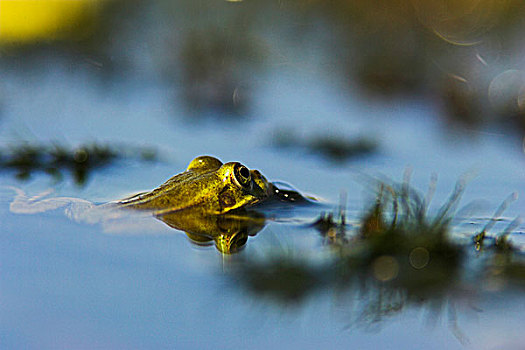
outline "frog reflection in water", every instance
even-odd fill
[[[223,163],[216,158],[208,156],[200,156],[191,161],[185,172],[175,175],[157,188],[149,192],[142,193],[119,201],[97,206],[85,200],[70,198],[53,198],[37,201],[30,199],[20,190],[16,190],[18,194],[11,204],[11,211],[18,213],[34,213],[70,205],[68,215],[79,221],[93,222],[93,212],[106,213],[122,209],[132,209],[150,212],[169,226],[186,232],[188,236],[194,243],[203,244],[214,241],[217,248],[224,253],[233,253],[245,244],[249,235],[254,235],[265,226],[265,217],[261,212],[245,210],[263,202],[309,202],[296,191],[279,189],[276,185],[270,182],[257,170],[251,170],[237,162]],[[103,217],[98,221],[104,221]]]

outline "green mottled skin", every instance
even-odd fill
[[[249,170],[239,162],[231,162],[223,164],[220,160],[209,156],[200,156],[191,161],[186,171],[176,175],[154,190],[119,201],[118,204],[123,207],[151,210],[158,214],[160,214],[187,209],[198,209],[211,214],[222,214],[232,210],[252,205],[264,200],[272,194],[272,186],[258,170]]]

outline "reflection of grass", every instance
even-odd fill
[[[282,255],[270,260],[269,262],[249,262],[240,272],[240,280],[251,292],[257,295],[268,296],[273,298],[278,301],[287,302],[295,302],[301,300],[320,284],[319,274],[305,267],[306,265],[300,264],[297,259],[291,259],[289,255]]]
[[[489,253],[487,261],[487,267],[483,272],[482,276],[486,282],[489,290],[495,291],[506,288],[508,283],[509,284],[523,288],[525,285],[525,257],[521,254],[516,254],[509,250],[503,250],[499,249]]]
[[[63,146],[55,145],[50,147],[37,145],[23,144],[0,152],[0,169],[13,170],[16,172],[16,177],[20,179],[28,179],[35,172],[42,171],[51,175],[58,180],[62,179],[64,171],[68,171],[72,173],[74,179],[77,184],[83,185],[92,171],[98,168],[106,166],[119,159],[132,156],[114,147],[95,144],[79,146],[75,148],[68,148]],[[144,149],[140,150],[134,149],[142,160],[152,160],[156,158],[155,152],[150,149]]]

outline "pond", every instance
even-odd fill
[[[116,1],[92,13],[103,31],[86,39],[54,38],[12,46],[4,43],[0,60],[0,211],[0,345],[3,349],[164,348],[290,348],[429,349],[519,349],[524,342],[525,225],[518,218],[525,212],[525,143],[518,121],[449,122],[440,94],[433,94],[432,77],[404,61],[398,71],[355,68],[382,46],[362,43],[379,35],[371,29],[344,34],[350,28],[336,13],[297,2],[284,4],[255,2],[155,2],[151,5],[139,1],[128,9]],[[242,249],[223,252],[217,242],[201,242],[149,215],[129,215],[113,222],[76,220],[67,206],[28,214],[11,210],[16,193],[101,204],[153,189],[185,168],[198,155],[213,155],[224,162],[237,161],[320,201],[307,207],[285,206],[266,211],[266,217],[240,244]],[[462,192],[446,232],[449,243],[429,252],[416,233],[422,226],[412,226],[410,235],[362,245],[365,217],[382,198],[386,223],[392,220],[394,192],[416,197],[434,191],[426,216],[430,222],[450,200],[458,182]],[[509,252],[488,239],[479,248],[472,239],[486,228],[489,237],[504,235],[512,248]],[[25,165],[6,166],[27,147],[38,153]],[[376,81],[381,76],[381,93],[365,90],[356,81]],[[472,113],[497,115],[479,100]],[[509,69],[500,60],[491,67],[493,77]],[[385,56],[403,57],[404,49],[391,49]],[[439,46],[423,54],[438,59]],[[385,94],[385,74],[395,80]],[[383,28],[386,43],[393,28]],[[341,14],[356,11],[340,5]],[[347,53],[357,41],[361,49]],[[517,44],[513,58],[524,49]]]

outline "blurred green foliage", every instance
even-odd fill
[[[91,10],[78,17],[78,11],[71,11],[69,22],[79,28],[69,47],[72,52],[82,52],[86,59],[106,74],[118,72],[122,74],[156,74],[183,91],[174,96],[175,100],[184,104],[192,116],[207,115],[210,109],[221,116],[249,116],[253,95],[259,82],[262,69],[285,67],[306,71],[319,71],[346,84],[349,94],[356,91],[379,98],[403,95],[429,96],[442,106],[441,113],[446,120],[474,125],[493,120],[510,120],[521,127],[525,125],[525,70],[519,59],[522,50],[520,36],[524,29],[525,3],[520,0],[440,0],[412,1],[392,0],[360,1],[333,0],[241,1],[185,0],[79,1]],[[70,1],[51,1],[59,7],[66,6]],[[72,36],[64,36],[59,48],[68,50],[64,40]],[[54,40],[41,40],[45,42],[55,45]],[[502,74],[511,70],[518,74]]]
[[[288,129],[280,129],[275,132],[271,141],[272,145],[280,149],[296,151],[297,150],[318,155],[334,163],[343,163],[348,160],[373,155],[378,151],[379,146],[373,138],[366,136],[361,136],[354,139],[340,136],[327,135],[299,136],[294,133],[293,128]]]
[[[76,184],[81,185],[85,184],[90,174],[97,169],[105,167],[114,163],[119,159],[132,158],[148,161],[152,161],[157,159],[156,151],[150,148],[123,148],[113,147],[106,145],[93,144],[83,145],[73,148],[58,145],[48,146],[29,144],[23,144],[16,146],[12,146],[6,149],[0,151],[0,170],[14,171],[17,178],[21,180],[29,179],[36,172],[44,172],[51,175],[58,181],[62,180],[65,172],[70,172]],[[122,151],[122,149],[126,149],[129,151]]]
[[[462,342],[467,340],[456,324],[455,306],[461,300],[469,301],[468,297],[484,291],[490,292],[505,289],[508,285],[523,286],[525,279],[525,262],[523,252],[515,248],[508,239],[486,247],[481,253],[473,241],[469,244],[453,239],[451,222],[456,215],[458,205],[465,186],[464,181],[460,181],[444,205],[434,214],[429,214],[430,202],[435,184],[431,184],[427,195],[423,196],[409,186],[408,180],[401,184],[390,184],[379,181],[376,199],[355,226],[346,222],[344,205],[334,213],[322,214],[312,226],[319,232],[329,254],[322,259],[314,252],[299,254],[291,249],[274,247],[259,259],[254,259],[237,264],[235,278],[253,294],[279,303],[294,304],[304,301],[312,292],[321,289],[332,290],[340,299],[359,300],[359,303],[348,302],[351,326],[376,327],[385,319],[403,311],[407,307],[424,307],[433,313],[445,312],[456,335]],[[473,259],[475,254],[480,254],[480,264],[465,264],[466,259]],[[504,235],[516,234],[511,226]]]

